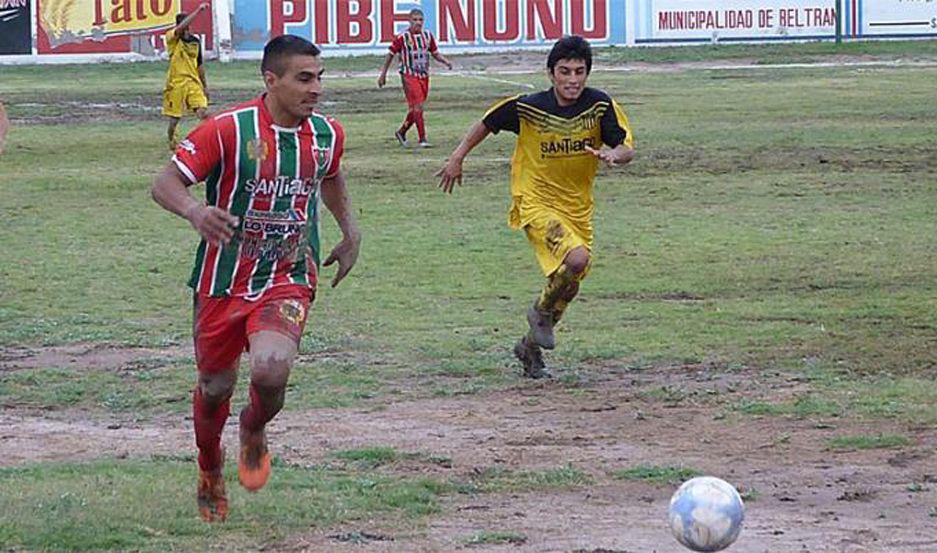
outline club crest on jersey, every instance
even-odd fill
[[[247,144],[247,151],[249,159],[257,161],[264,161],[269,154],[269,147],[267,143],[259,139],[249,140]]]
[[[305,315],[305,311],[302,303],[296,300],[287,300],[280,304],[279,311],[282,318],[294,325],[298,325],[302,324]]]
[[[184,139],[178,144],[178,148],[183,150],[187,152],[192,155],[195,155],[197,151],[195,144],[189,139]]]

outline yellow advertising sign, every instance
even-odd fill
[[[181,0],[39,0],[38,5],[40,23],[53,43],[71,42],[77,39],[90,38],[103,39],[108,36],[149,31],[172,26],[175,21],[175,15],[179,12]]]

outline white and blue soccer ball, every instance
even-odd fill
[[[695,477],[682,484],[672,497],[669,507],[669,522],[674,536],[681,544],[694,551],[705,552],[713,552],[725,549],[735,541],[741,531],[744,517],[744,506],[740,495],[732,485],[716,477]]]

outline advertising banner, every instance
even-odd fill
[[[194,11],[202,1],[196,0],[37,0],[37,49],[39,54],[97,54],[138,52],[149,55],[162,48],[162,32],[174,25],[176,15],[180,10]],[[211,50],[212,27],[211,10],[207,10],[193,22],[192,31],[202,37],[204,48]]]
[[[0,55],[32,54],[32,45],[30,19],[30,0],[0,0]]]
[[[921,37],[937,37],[937,0],[844,0],[844,13],[847,23],[853,34],[861,36],[902,38]]]
[[[232,24],[232,38],[235,50],[241,54],[260,51],[271,36],[287,33],[303,36],[326,50],[341,50],[361,52],[383,52],[396,34],[406,30],[409,10],[420,8],[425,14],[424,28],[432,32],[443,50],[458,48],[463,51],[494,49],[514,49],[549,44],[566,34],[581,34],[595,44],[624,44],[626,37],[626,0],[283,0],[235,0]]]
[[[836,15],[834,0],[633,0],[635,4],[636,44],[735,41],[759,41],[830,38],[835,36]]]

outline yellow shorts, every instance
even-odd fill
[[[169,86],[164,90],[162,111],[163,115],[177,118],[181,118],[185,112],[208,107],[208,100],[204,93],[203,87],[196,83],[187,80],[185,83]]]
[[[551,276],[560,266],[569,252],[578,247],[584,247],[591,252],[592,248],[592,237],[559,215],[548,210],[539,210],[523,228],[545,276]],[[583,276],[587,274],[588,266]]]

